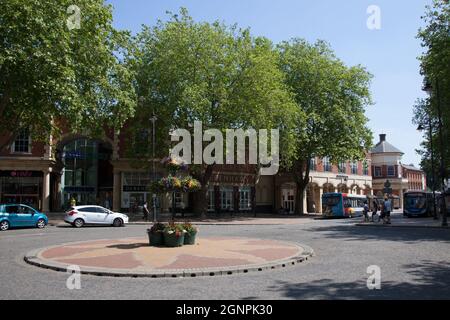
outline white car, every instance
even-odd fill
[[[110,225],[116,227],[120,227],[128,223],[129,219],[127,215],[110,211],[110,210],[100,206],[90,205],[86,205],[82,206],[76,206],[71,208],[66,214],[64,220],[65,222],[70,224],[77,228],[79,228],[87,224]]]

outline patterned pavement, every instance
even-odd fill
[[[236,268],[240,269],[250,266],[266,266],[270,264],[274,265],[278,262],[283,262],[300,257],[305,253],[305,248],[293,243],[281,241],[231,237],[211,237],[207,238],[198,238],[196,245],[185,245],[177,248],[155,247],[149,247],[147,238],[133,238],[110,240],[99,240],[73,243],[42,249],[34,253],[31,258],[38,258],[40,266],[51,265],[56,265],[62,268],[77,264],[82,269],[109,271],[114,272],[120,271],[130,273],[136,272],[141,273],[168,273],[176,271],[202,270],[203,271]]]

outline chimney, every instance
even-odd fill
[[[386,141],[386,134],[381,134],[379,135],[380,137],[380,142]]]

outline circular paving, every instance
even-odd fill
[[[247,238],[225,237],[198,238],[196,245],[186,245],[178,248],[150,247],[148,243],[148,238],[132,238],[108,240],[99,240],[69,243],[61,245],[34,250],[26,254],[24,258],[26,262],[33,265],[58,271],[79,270],[84,274],[104,276],[139,277],[189,277],[227,275],[287,267],[304,261],[313,255],[313,250],[307,246],[283,241]]]

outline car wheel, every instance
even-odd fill
[[[75,220],[73,224],[76,228],[81,228],[84,224],[84,220],[79,218]]]
[[[9,229],[9,222],[5,220],[5,221],[0,222],[0,229],[1,231],[5,231]]]
[[[113,221],[113,226],[116,227],[121,227],[123,225],[123,221],[121,219],[117,218]]]
[[[45,220],[43,219],[39,219],[37,222],[36,227],[37,225],[37,228],[41,229],[45,227],[46,225]]]

